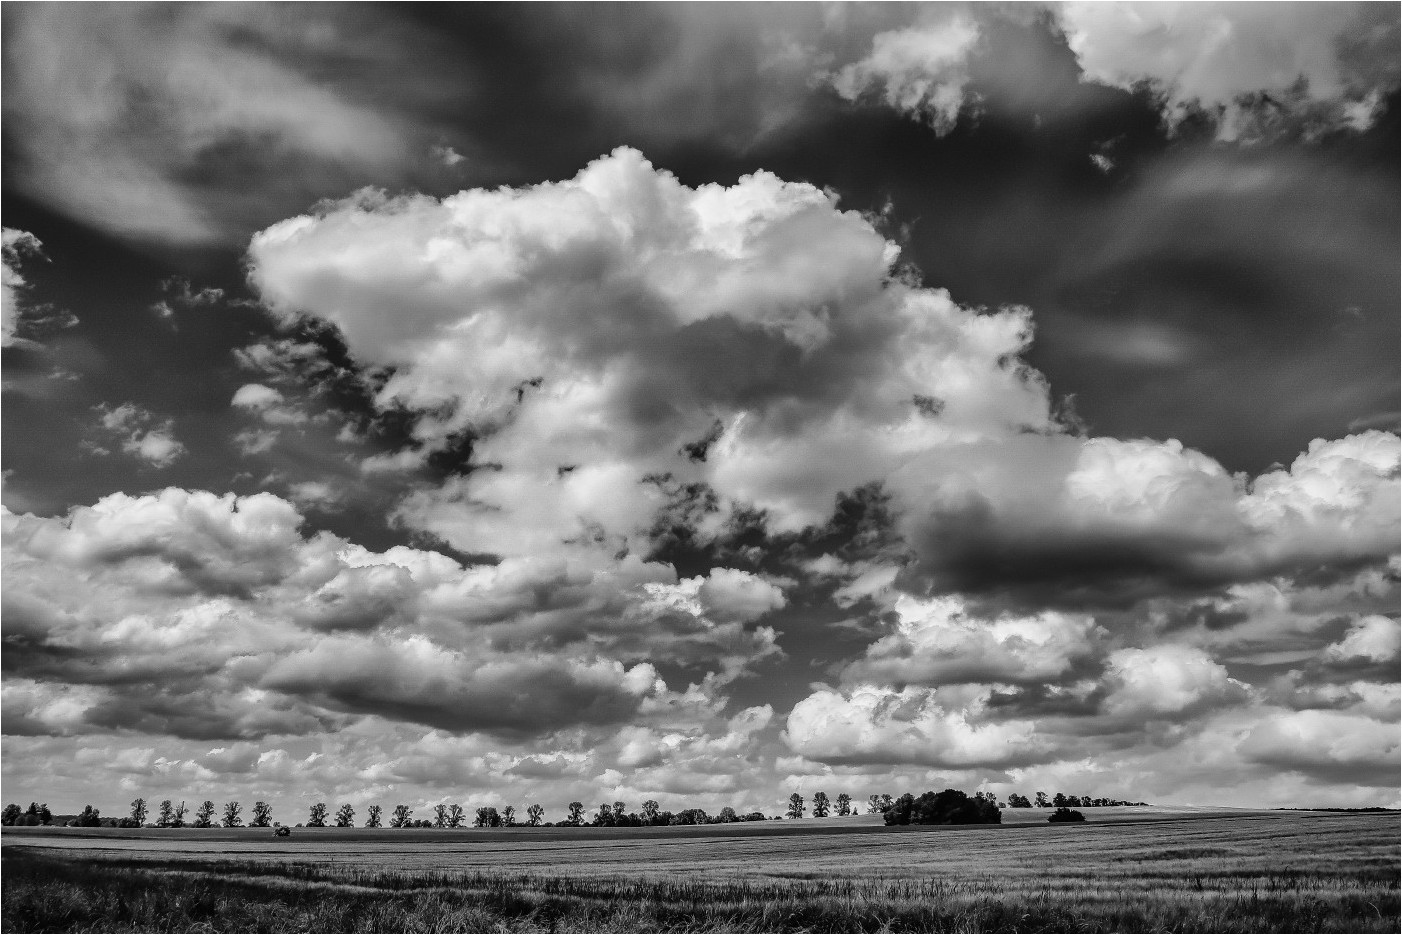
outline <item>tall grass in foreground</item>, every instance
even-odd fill
[[[1127,932],[1150,931],[1243,932],[1397,932],[1400,916],[1395,867],[1345,879],[1298,874],[1241,874],[1224,865],[1190,874],[1164,875],[1146,887],[1084,885],[1009,886],[1003,877],[958,880],[881,878],[713,880],[668,878],[394,871],[258,861],[144,860],[73,857],[21,847],[4,849],[0,923],[7,932],[142,931],[395,932],[631,932],[635,931],[828,932]]]

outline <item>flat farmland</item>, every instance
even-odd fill
[[[1001,826],[884,828],[877,816],[684,828],[439,830],[295,829],[291,838],[275,838],[265,829],[203,830],[7,829],[0,841],[4,864],[3,923],[6,931],[1236,931],[1398,931],[1399,820],[1396,813],[1333,813],[1195,809],[1089,808],[1085,825],[1049,825],[1045,809],[1005,810]]]

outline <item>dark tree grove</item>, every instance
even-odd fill
[[[885,825],[926,824],[972,824],[1001,822],[1001,813],[993,796],[980,793],[973,798],[960,790],[947,789],[937,794],[931,791],[916,797],[908,793],[901,796],[884,813]]]

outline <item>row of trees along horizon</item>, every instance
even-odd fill
[[[799,792],[792,793],[784,816],[768,816],[758,811],[742,814],[728,806],[712,817],[699,807],[665,812],[655,800],[644,801],[641,812],[628,812],[624,802],[602,803],[591,818],[580,801],[570,802],[566,817],[558,822],[546,822],[544,807],[531,803],[520,816],[514,806],[476,808],[471,827],[632,827],[707,824],[805,818],[808,804]],[[226,802],[221,809],[208,799],[191,813],[184,801],[162,800],[152,816],[146,798],[135,799],[126,818],[104,818],[89,804],[76,816],[54,816],[47,805],[31,802],[27,810],[9,803],[0,814],[0,826],[50,826],[56,821],[69,827],[166,828],[245,828],[243,806],[237,801]],[[995,814],[1002,808],[1056,808],[1143,805],[1147,803],[1102,798],[1037,792],[1033,800],[1013,792],[1001,803],[993,793],[976,792],[972,798],[956,790],[946,790],[941,801],[965,816],[984,815],[977,821],[1001,821]],[[458,829],[468,826],[468,815],[461,805],[445,803],[432,807],[433,819],[415,819],[409,805],[395,805],[387,816],[379,804],[367,807],[363,828],[431,828]],[[918,820],[918,816],[930,812],[919,803],[935,801],[931,791],[917,798],[909,793],[894,799],[889,793],[868,796],[865,813],[886,815],[887,824],[932,823]],[[297,827],[355,827],[357,812],[351,804],[341,804],[333,816],[325,802],[312,804],[307,820]],[[823,791],[813,794],[812,817],[844,817],[861,813],[861,806],[846,792],[831,800]],[[247,827],[268,828],[276,826],[269,803],[257,801],[248,817]]]

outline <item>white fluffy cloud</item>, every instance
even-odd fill
[[[463,733],[485,730],[543,735],[571,726],[629,722],[696,725],[726,703],[721,690],[774,650],[774,631],[746,624],[783,602],[776,588],[736,572],[678,582],[672,569],[636,560],[588,565],[521,559],[467,568],[440,554],[401,547],[374,553],[326,533],[304,536],[296,507],[269,493],[243,498],[172,488],[136,498],[119,493],[57,519],[4,513],[6,662],[19,681],[5,704],[30,734],[111,726],[196,737],[238,737],[342,727],[364,714]],[[654,666],[680,664],[706,672],[704,679],[673,693]],[[48,689],[50,683],[90,687],[63,700]],[[683,606],[660,597],[675,592]]]
[[[888,105],[929,122],[939,134],[954,128],[965,97],[965,86],[969,80],[968,59],[980,36],[978,24],[961,15],[939,24],[882,32],[873,37],[871,49],[863,59],[843,67],[828,78],[835,91],[847,100],[857,100],[869,92],[878,91]]]
[[[1230,475],[1215,461],[1174,441],[1052,438],[1016,438],[978,450],[934,452],[891,480],[891,486],[924,507],[906,514],[906,530],[918,557],[911,573],[942,586],[980,589],[1008,586],[1047,590],[1042,596],[1060,599],[1144,597],[1167,588],[1197,587],[1326,569],[1337,564],[1382,563],[1396,553],[1399,525],[1398,436],[1372,431],[1334,441],[1315,440],[1288,470],[1268,473],[1254,480]]]
[[[517,189],[469,190],[444,199],[363,192],[255,235],[249,253],[251,279],[279,316],[316,315],[338,324],[360,364],[393,368],[377,404],[414,410],[420,447],[370,459],[366,469],[409,469],[464,430],[472,434],[473,471],[406,497],[397,517],[467,550],[511,557],[626,552],[643,547],[656,516],[679,492],[701,484],[715,495],[715,512],[697,519],[699,537],[714,535],[733,507],[761,507],[771,532],[793,532],[828,519],[838,494],[875,481],[883,486],[913,561],[902,574],[902,587],[957,591],[1012,590],[1030,602],[1121,603],[1160,593],[1387,560],[1398,536],[1397,436],[1374,431],[1315,444],[1289,468],[1250,481],[1174,440],[1075,438],[1053,420],[1045,380],[1019,360],[1032,338],[1031,312],[1017,307],[990,312],[960,308],[941,290],[915,287],[893,274],[897,251],[864,218],[841,209],[827,193],[759,171],[733,185],[690,188],[626,147],[593,162],[572,179]]]
[[[794,529],[825,519],[838,492],[881,476],[935,443],[1050,426],[1045,388],[1035,374],[1006,364],[1031,338],[1027,310],[980,313],[959,308],[942,291],[913,288],[890,279],[896,250],[858,214],[841,211],[818,189],[759,172],[731,186],[688,188],[632,150],[621,149],[592,163],[574,179],[516,190],[466,191],[441,201],[420,195],[392,199],[370,192],[258,233],[250,247],[251,278],[269,304],[285,316],[311,313],[337,323],[361,363],[396,368],[378,399],[424,411],[416,431],[430,447],[465,427],[478,434],[474,460],[494,467],[407,502],[402,515],[465,548],[520,555],[588,537],[629,538],[645,528],[664,497],[660,487],[641,484],[646,475],[710,483],[727,500],[765,507],[778,527]]]
[[[7,348],[15,342],[21,313],[22,291],[27,284],[21,272],[21,264],[26,257],[42,254],[42,244],[32,233],[11,228],[3,228],[3,244],[0,248],[0,339]]]
[[[1362,619],[1353,624],[1341,640],[1326,647],[1324,654],[1326,659],[1341,661],[1360,659],[1381,663],[1398,657],[1401,641],[1398,620],[1378,615],[1374,615]]]
[[[943,697],[935,690],[911,687],[899,691],[867,685],[845,691],[819,690],[796,704],[787,721],[786,742],[795,752],[812,759],[833,762],[917,764],[949,768],[974,767],[992,768],[1035,762],[1044,754],[1031,721],[995,721],[982,717],[987,691],[961,697]]]
[[[101,404],[96,407],[101,428],[110,438],[119,443],[125,453],[137,458],[158,469],[167,468],[187,452],[185,447],[174,435],[174,422],[170,419],[160,420],[153,413],[131,402],[113,407]],[[100,446],[90,445],[89,449],[97,453],[107,453]]]
[[[236,391],[230,402],[232,406],[257,416],[261,420],[272,425],[286,425],[306,422],[307,414],[286,404],[283,394],[274,388],[261,384],[245,384]]]
[[[1396,84],[1395,54],[1390,75],[1377,74],[1349,54],[1371,43],[1396,47],[1395,24],[1388,39],[1386,23],[1375,22],[1368,4],[1339,3],[1275,6],[1256,4],[1183,3],[1124,4],[1073,2],[1059,6],[1057,16],[1088,78],[1124,87],[1144,78],[1156,83],[1175,105],[1196,100],[1206,106],[1235,108],[1238,97],[1263,91],[1272,94],[1283,108],[1298,103],[1292,97],[1330,105],[1330,123],[1367,127],[1381,106],[1381,92]],[[1242,131],[1243,116],[1239,111],[1222,124],[1222,135],[1232,139]]]
[[[1277,716],[1264,719],[1246,737],[1237,750],[1252,761],[1310,774],[1329,780],[1352,779],[1365,782],[1396,781],[1401,741],[1397,724],[1344,712],[1310,710],[1291,712],[1277,712]]]
[[[903,594],[894,602],[895,632],[870,645],[864,656],[845,669],[844,677],[851,680],[934,685],[966,682],[1027,683],[1054,681],[1067,674],[1077,660],[1094,654],[1096,638],[1102,634],[1091,616],[1048,611],[1028,617],[1005,615],[990,620],[968,613],[959,597],[948,597],[919,600]]]
[[[1242,697],[1247,687],[1230,678],[1225,667],[1215,662],[1209,654],[1198,648],[1169,644],[1140,649],[1124,649],[1111,654],[1108,660],[1108,680],[1110,691],[1104,702],[1106,712],[1119,717],[1147,718],[1180,716],[1205,704]]]

